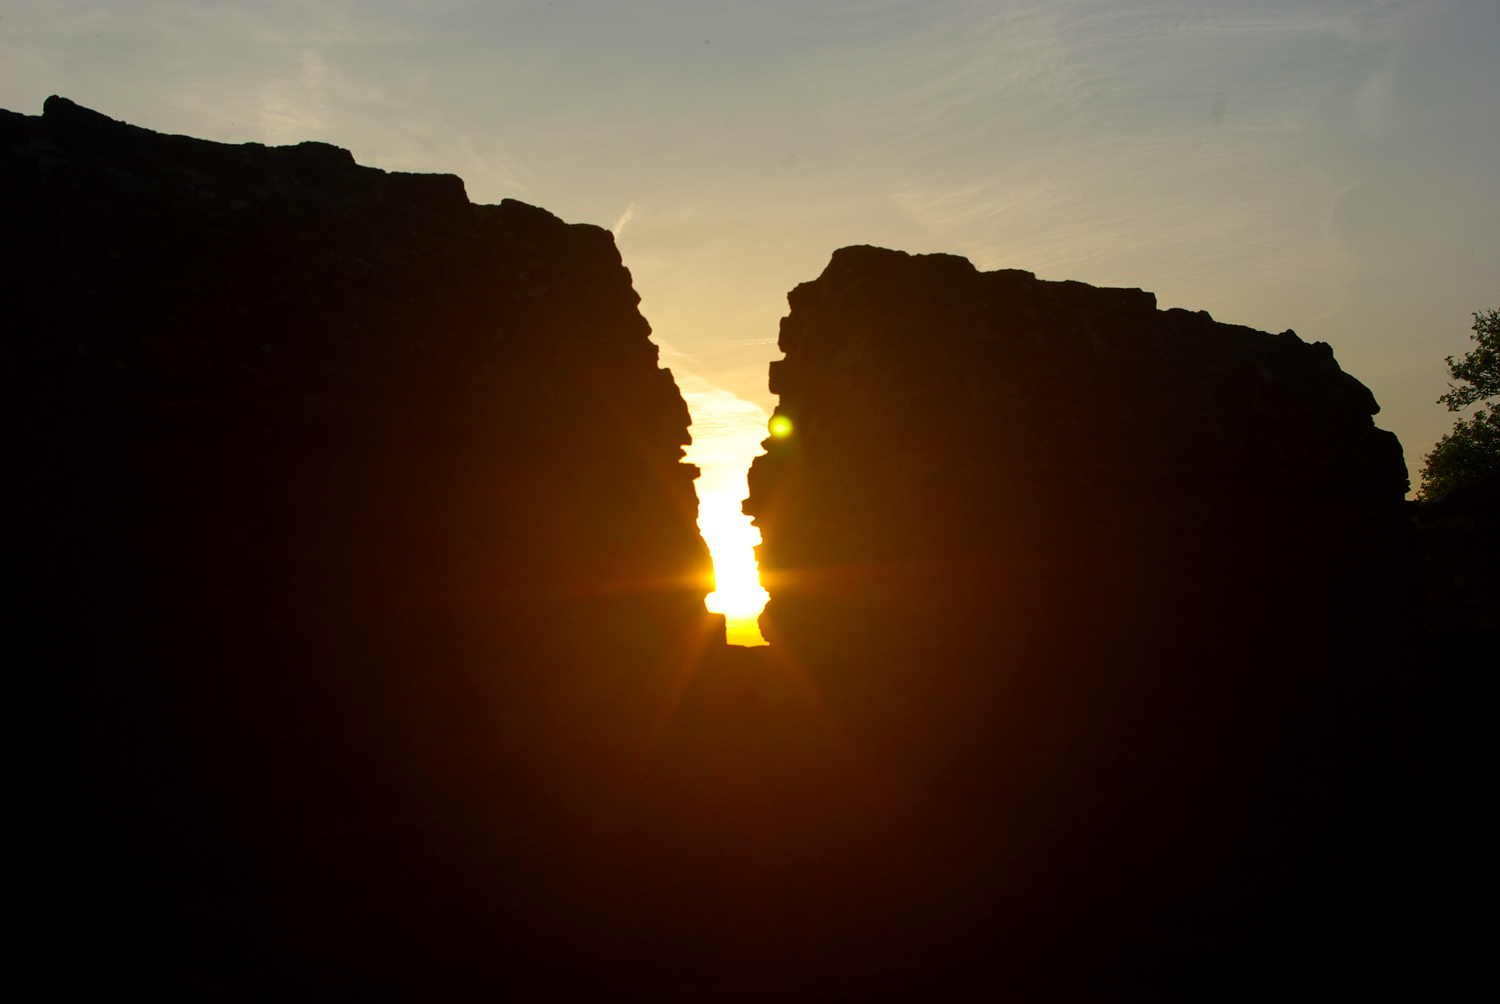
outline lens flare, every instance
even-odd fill
[[[773,437],[783,438],[791,434],[792,428],[792,423],[788,417],[781,415],[772,417],[769,423],[769,430]]]

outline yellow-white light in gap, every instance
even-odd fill
[[[750,525],[749,518],[739,513],[739,500],[720,497],[700,501],[699,526],[714,558],[716,590],[705,598],[707,609],[726,616],[728,641],[733,644],[764,644],[757,623],[757,619],[769,596],[760,584],[753,548],[760,540],[759,530]]]
[[[747,492],[746,473],[753,458],[762,452],[759,443],[765,436],[768,414],[759,406],[683,371],[673,372],[693,417],[692,442],[685,458],[703,470],[696,484],[699,498],[699,527],[714,559],[716,590],[705,599],[709,611],[725,614],[730,644],[764,645],[756,620],[768,597],[759,580],[753,549],[760,541],[760,532],[740,510]]]

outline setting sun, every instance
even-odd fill
[[[736,494],[711,496],[700,501],[700,529],[712,552],[715,568],[716,590],[705,599],[708,610],[726,615],[728,640],[731,644],[754,645],[765,644],[756,621],[769,596],[760,584],[753,549],[760,540],[760,531],[750,525],[749,518],[739,512],[740,500]]]
[[[769,596],[760,585],[753,547],[760,542],[760,534],[740,508],[747,493],[746,472],[752,459],[762,451],[760,444],[768,424],[765,409],[694,375],[684,364],[693,361],[665,345],[662,356],[674,365],[674,373],[693,417],[692,436],[686,459],[702,469],[696,484],[699,500],[699,528],[714,558],[716,590],[705,599],[708,610],[726,615],[728,642],[741,645],[765,645],[756,620]],[[790,422],[780,417],[770,420],[773,431],[778,421]]]

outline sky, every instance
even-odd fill
[[[0,1],[0,107],[35,115],[54,92],[134,125],[228,142],[332,141],[377,168],[459,173],[476,203],[516,198],[613,231],[658,342],[692,409],[706,533],[724,570],[756,532],[735,518],[744,472],[775,402],[765,383],[787,290],[818,275],[834,249],[854,243],[967,256],[981,269],[1024,268],[1042,278],[1153,290],[1161,307],[1207,309],[1219,320],[1330,342],[1341,365],[1369,386],[1384,409],[1376,422],[1401,438],[1414,481],[1423,456],[1456,419],[1434,401],[1446,388],[1445,356],[1467,352],[1473,312],[1500,306],[1500,4],[1493,0],[1161,0],[862,0],[260,0]]]

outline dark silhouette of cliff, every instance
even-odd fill
[[[18,724],[21,893],[30,948],[79,956],[52,971],[60,987],[157,985],[183,993],[413,995],[503,971],[520,984],[579,950],[590,892],[579,872],[675,681],[723,629],[703,608],[711,563],[697,528],[686,406],[657,353],[610,234],[518,202],[472,206],[457,176],[390,173],[356,165],[349,152],[323,143],[233,146],[148,132],[53,97],[38,118],[0,111],[4,305],[6,664]]]
[[[1461,888],[1469,857],[1432,835],[1472,827],[1451,763],[1482,758],[1443,728],[1475,710],[1419,673],[1434,623],[1461,662],[1492,641],[1485,598],[1464,584],[1493,550],[1490,495],[1408,506],[1399,444],[1372,426],[1373,398],[1319,346],[1156,308],[1149,294],[977,271],[960,258],[845,248],[819,280],[796,289],[771,381],[793,430],[754,465],[748,505],[763,530],[769,650],[722,645],[722,620],[703,611],[710,560],[696,529],[686,407],[656,353],[610,235],[517,202],[472,206],[458,178],[381,172],[326,144],[232,146],[147,132],[52,97],[39,118],[0,112],[7,604],[4,625],[13,737],[21,967],[56,990],[210,1000],[1010,1000],[1229,999],[1314,973],[1342,989],[1389,974],[1388,959],[1438,960],[1445,901],[1421,888]]]
[[[1373,425],[1374,397],[1336,364],[1329,346],[1215,322],[1207,313],[1157,309],[1151,293],[1040,280],[1023,271],[979,272],[964,258],[850,246],[835,253],[821,277],[792,291],[770,383],[792,428],[753,463],[747,509],[764,535],[758,558],[770,597],[761,625],[774,650],[800,662],[906,819],[905,849],[877,868],[893,879],[873,900],[956,958],[978,959],[1028,943],[1183,971],[1216,971],[1219,989],[1288,979],[1305,967],[1348,985],[1371,978],[1386,957],[1430,959],[1430,893],[1445,854],[1423,816],[1427,789],[1411,778],[1434,741],[1420,664],[1422,596],[1400,444]]]

